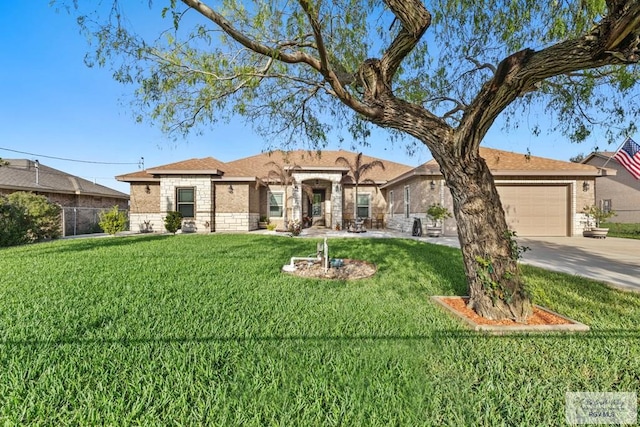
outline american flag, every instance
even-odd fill
[[[623,145],[616,153],[614,157],[629,173],[637,179],[640,179],[640,146],[630,138],[627,138]]]

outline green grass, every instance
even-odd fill
[[[330,239],[331,256],[364,259],[376,264],[379,272],[372,278],[349,282],[304,279],[279,273],[289,257],[313,254],[317,240],[255,235],[181,235],[125,237],[61,241],[0,250],[0,425],[275,425],[292,426],[551,425],[564,424],[565,391],[637,391],[640,383],[640,295],[618,292],[595,282],[524,266],[523,272],[538,303],[592,326],[588,334],[489,336],[468,331],[429,300],[430,295],[464,295],[466,287],[459,250],[403,239]]]
[[[640,239],[640,224],[614,223],[602,223],[600,227],[609,228],[608,236],[613,237],[627,238],[636,239]]]

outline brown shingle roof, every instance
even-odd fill
[[[264,153],[227,163],[242,170],[248,175],[260,177],[265,177],[273,167],[266,165],[270,162],[274,162],[282,165],[298,165],[302,170],[311,169],[344,170],[346,173],[346,168],[341,165],[336,165],[336,158],[343,157],[353,162],[358,153],[344,150],[311,151],[303,150],[297,150],[288,152],[278,151]],[[372,169],[364,178],[368,178],[377,181],[386,181],[395,177],[412,169],[410,166],[390,161],[369,156],[363,154],[362,159],[362,163],[369,163],[377,160],[383,162],[385,169],[377,168]]]
[[[520,172],[529,171],[542,173],[545,172],[562,172],[567,173],[584,172],[587,174],[594,172],[594,167],[589,165],[534,156],[529,156],[521,153],[517,153],[484,147],[480,147],[480,155],[486,162],[493,174]],[[436,160],[431,160],[423,165],[432,167],[437,165]]]
[[[562,176],[597,176],[603,174],[596,167],[589,165],[534,156],[529,156],[521,153],[517,153],[484,147],[480,147],[480,156],[484,158],[493,175],[496,176],[549,176],[553,175]],[[387,185],[396,183],[417,175],[441,175],[438,163],[433,159],[396,178]]]
[[[243,172],[228,164],[211,157],[205,158],[195,158],[150,168],[145,170],[117,176],[116,180],[127,182],[158,180],[157,175],[168,174],[205,174],[218,175],[237,176]]]

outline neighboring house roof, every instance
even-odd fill
[[[485,161],[494,176],[598,176],[615,174],[615,170],[603,170],[589,165],[522,154],[484,147],[480,147],[480,155]],[[397,177],[388,183],[387,186],[400,182],[414,176],[441,176],[440,168],[435,160],[430,160],[405,174]]]
[[[615,154],[615,152],[607,151],[603,152],[593,152],[588,155],[585,159],[583,159],[581,163],[586,164],[588,164],[591,159],[596,158],[601,158],[607,160],[611,159],[613,161],[617,163],[617,160],[616,160],[612,158]]]
[[[344,157],[351,161],[355,160],[357,153],[343,150],[329,151],[318,151],[296,150],[287,152],[281,151],[267,152],[225,163],[211,157],[200,159],[192,159],[151,168],[146,170],[118,176],[117,180],[126,182],[157,181],[159,175],[178,174],[202,174],[219,175],[221,180],[258,179],[266,177],[274,167],[268,163],[273,162],[282,166],[291,165],[298,165],[302,171],[339,171],[346,174],[349,170],[344,166],[335,164],[338,157]],[[386,169],[374,168],[365,177],[380,182],[384,182],[398,175],[411,170],[411,166],[363,155],[361,163],[369,163],[376,160],[383,162]]]
[[[18,191],[29,191],[43,193],[52,193],[84,195],[98,197],[109,197],[129,200],[129,195],[87,180],[27,159],[3,159],[10,164],[0,167],[0,188]]]

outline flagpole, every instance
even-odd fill
[[[624,141],[620,144],[616,151],[612,154],[600,168],[600,169],[604,169],[611,159],[615,157],[615,156],[629,139],[631,138],[627,136]]]

